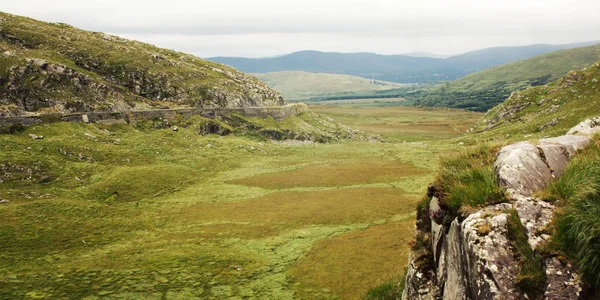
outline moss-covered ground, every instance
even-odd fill
[[[481,115],[456,111],[405,109],[356,109],[351,116],[323,109],[322,115],[382,135],[386,142],[346,141],[326,143],[272,142],[260,136],[234,134],[225,136],[199,134],[196,126],[180,126],[178,131],[147,126],[56,123],[27,128],[23,132],[0,135],[0,198],[10,200],[10,204],[0,204],[0,299],[211,299],[360,299],[370,288],[401,276],[407,259],[408,242],[412,237],[415,206],[436,174],[439,154],[451,152],[460,147],[453,139]],[[433,123],[457,130],[426,130],[427,118]],[[385,122],[373,127],[374,114]],[[30,139],[29,134],[43,135],[44,139]],[[266,124],[274,120],[256,120],[256,124]]]

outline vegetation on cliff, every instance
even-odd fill
[[[188,106],[210,106],[229,107],[282,105],[283,101],[280,95],[255,78],[227,66],[203,60],[194,56],[98,32],[83,31],[63,23],[48,23],[0,12],[0,114],[9,115],[25,112],[119,111]]]

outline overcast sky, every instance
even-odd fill
[[[397,54],[423,51],[444,54],[455,54],[488,47],[550,43],[554,44],[600,40],[600,0],[594,0],[391,0],[172,0],[168,1],[88,0],[0,0],[0,10],[47,21],[68,23],[86,30],[101,31],[181,51],[192,53],[200,57],[229,56],[261,57],[278,55],[300,50],[314,50],[344,52],[372,52],[384,54]]]

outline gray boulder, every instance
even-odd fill
[[[549,183],[552,178],[552,174],[549,168],[543,160],[537,147],[528,142],[521,142],[503,147],[500,151],[497,159],[494,165],[494,168],[497,174],[499,183],[513,197],[519,195],[527,196],[531,195],[533,191],[545,188]]]

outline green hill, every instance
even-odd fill
[[[513,93],[505,102],[488,111],[482,120],[472,130],[476,132],[480,132],[479,137],[486,137],[490,139],[504,139],[507,135],[522,139],[525,136],[539,137],[544,136],[553,136],[565,134],[568,129],[585,119],[600,115],[600,61],[580,71],[572,71],[562,78],[542,86],[534,87],[518,92]]]
[[[255,78],[223,65],[203,60],[194,56],[98,32],[84,31],[62,23],[48,23],[0,12],[0,112],[8,113],[31,112],[52,112],[142,110],[153,108],[203,105],[232,107],[247,106],[262,106],[282,104],[283,100],[280,95]]]
[[[395,83],[375,80],[371,80],[360,77],[340,74],[312,73],[299,71],[284,71],[280,72],[260,73],[252,74],[266,83],[272,88],[278,91],[288,100],[304,100],[316,97],[320,97],[361,94],[365,94],[383,90],[401,87],[403,85]]]
[[[454,107],[480,111],[485,111],[504,101],[513,91],[522,90],[532,86],[544,85],[563,76],[571,70],[584,68],[600,60],[600,44],[594,46],[584,47],[558,51],[541,55],[528,59],[491,68],[468,75],[460,79],[443,84],[431,89],[414,92],[406,97],[417,105]]]

